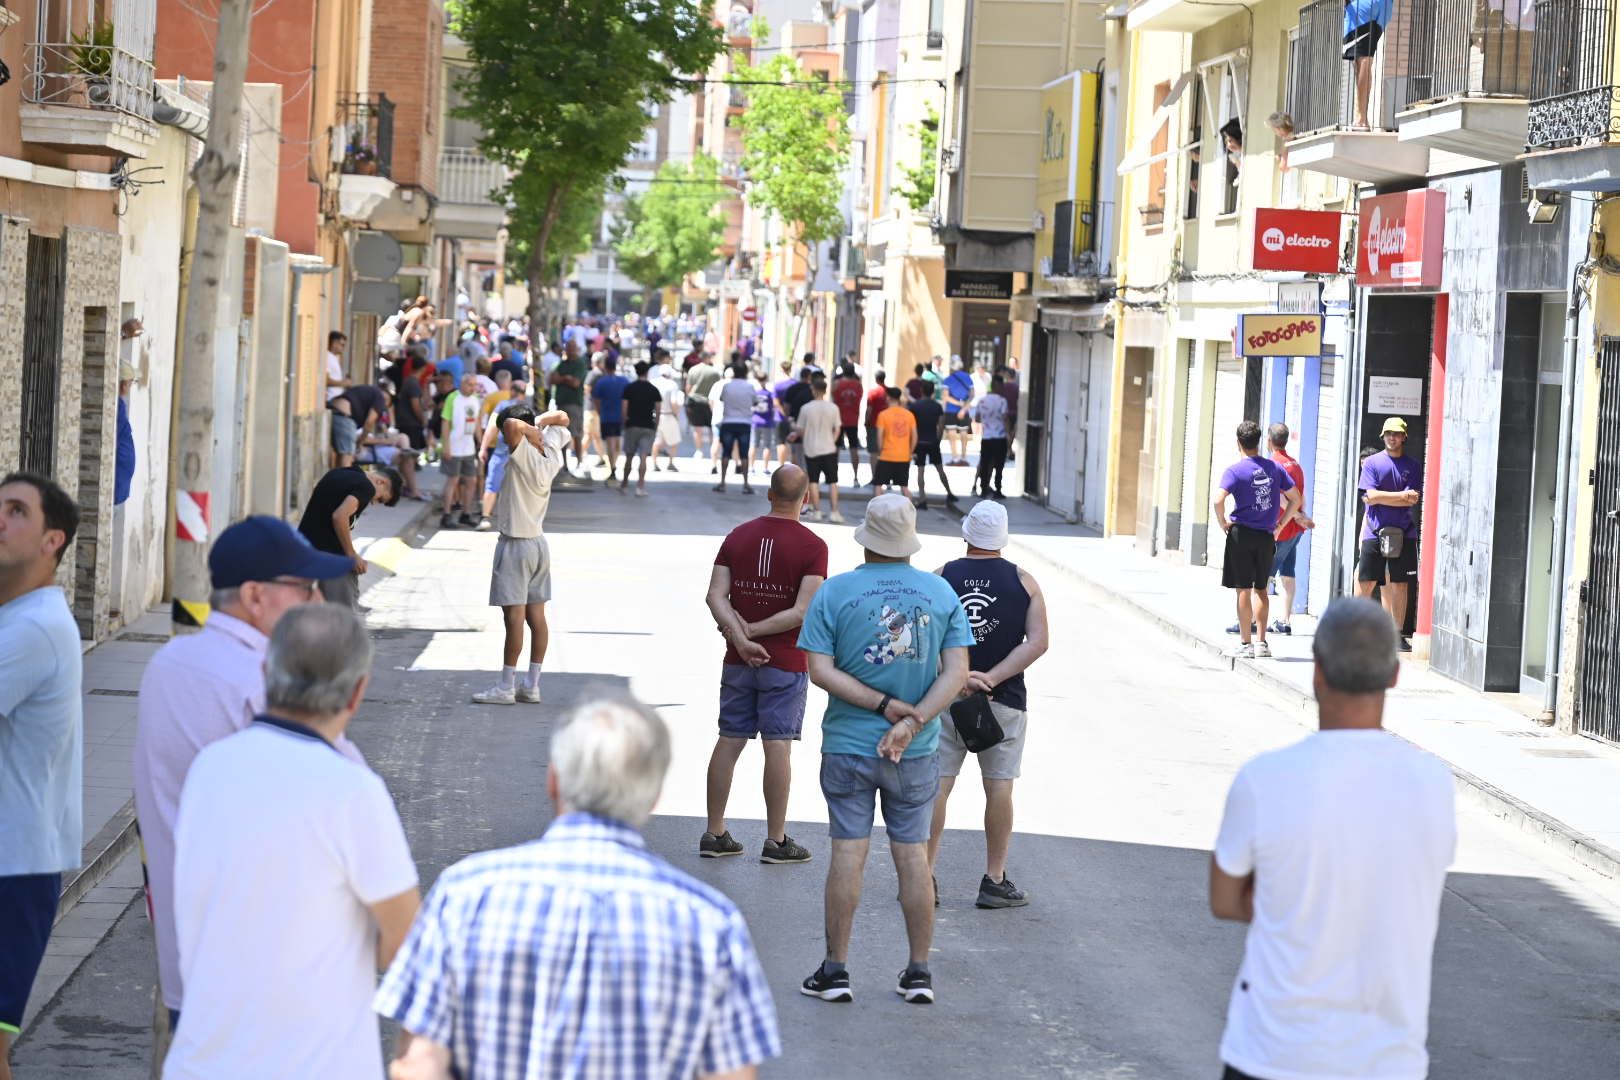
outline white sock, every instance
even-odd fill
[[[516,682],[516,668],[513,666],[503,666],[501,675],[500,688],[504,690],[515,688]]]
[[[542,664],[537,662],[531,662],[529,666],[526,682],[526,688],[533,690],[538,688]]]

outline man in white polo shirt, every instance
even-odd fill
[[[370,1006],[378,971],[389,966],[419,906],[418,878],[395,807],[382,780],[335,746],[364,697],[373,651],[360,617],[345,606],[315,603],[286,613],[271,636],[265,664],[266,711],[244,730],[204,748],[192,765],[183,790],[176,832],[175,921],[187,1006],[164,1067],[165,1080],[252,1080],[278,1078],[349,1080],[383,1075],[380,1030]]]
[[[1228,1080],[1376,1077],[1380,1080],[1423,1080],[1429,1068],[1426,1047],[1432,957],[1442,890],[1456,842],[1452,776],[1443,762],[1386,732],[1381,725],[1385,694],[1399,674],[1397,628],[1381,607],[1366,598],[1332,602],[1318,624],[1313,644],[1320,731],[1291,746],[1260,755],[1242,767],[1233,783],[1212,859],[1209,903],[1216,917],[1250,923],[1243,960],[1234,983],[1221,1052]]]
[[[133,771],[135,803],[146,862],[148,895],[158,956],[160,991],[171,1028],[178,1022],[183,990],[174,928],[173,883],[175,848],[174,832],[182,788],[193,759],[205,746],[245,728],[264,707],[264,661],[269,635],[287,610],[321,598],[318,581],[348,573],[353,567],[348,557],[318,551],[284,520],[258,515],[232,525],[219,534],[208,556],[212,583],[211,612],[201,632],[176,637],[159,649],[149,662],[139,688]],[[160,1028],[155,1037],[155,1051],[160,1058],[169,1031]]]

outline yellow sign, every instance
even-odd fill
[[[1076,277],[1076,255],[1093,251],[1099,238],[1102,211],[1095,203],[1095,172],[1098,136],[1098,106],[1100,78],[1095,72],[1071,72],[1043,86],[1040,102],[1040,155],[1036,171],[1036,259],[1034,291],[1036,296],[1052,294],[1046,279]]]
[[[1240,356],[1320,356],[1322,349],[1323,316],[1317,315],[1260,313],[1240,315],[1239,340]]]

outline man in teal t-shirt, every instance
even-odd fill
[[[851,924],[858,901],[878,795],[900,884],[911,956],[896,988],[909,1003],[934,1001],[928,962],[935,898],[928,869],[926,848],[939,776],[937,753],[941,714],[957,697],[968,673],[968,650],[975,642],[957,593],[941,578],[909,566],[909,557],[919,549],[914,506],[902,495],[873,497],[854,539],[866,549],[865,564],[824,582],[806,613],[797,646],[807,653],[810,679],[830,695],[823,723],[821,784],[828,806],[832,856],[826,891],[826,959],[803,983],[802,993],[831,1001],[852,1001],[846,963]]]

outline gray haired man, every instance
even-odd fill
[[[1242,767],[1232,785],[1211,862],[1210,905],[1215,917],[1250,923],[1244,956],[1234,984],[1221,1051],[1228,1080],[1281,1076],[1425,1076],[1431,968],[1442,889],[1456,840],[1452,776],[1444,763],[1381,728],[1386,693],[1399,676],[1397,629],[1388,615],[1369,599],[1336,600],[1325,612],[1314,634],[1314,686],[1321,730],[1294,745],[1260,755]]]
[[[375,1008],[402,1025],[401,1054],[389,1073],[396,1080],[444,1080],[450,1076],[554,1078],[567,1076],[753,1078],[760,1063],[781,1054],[774,1004],[742,916],[730,899],[650,853],[640,832],[659,796],[671,757],[669,730],[651,710],[630,701],[594,701],[577,708],[553,735],[546,787],[558,814],[539,841],[471,856],[441,874],[415,927],[376,995]]]
[[[163,1071],[166,1078],[289,1076],[334,1078],[382,1074],[379,1027],[369,1005],[377,971],[391,961],[418,909],[417,875],[393,801],[379,776],[342,754],[336,745],[364,697],[373,654],[361,619],[347,607],[318,603],[287,612],[274,627],[265,661],[266,710],[246,729],[206,747],[193,762],[183,790],[176,832],[174,916],[187,1005]]]

